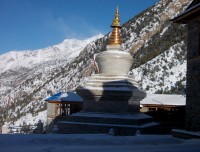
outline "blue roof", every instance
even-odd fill
[[[56,94],[55,94],[52,96],[44,100],[47,101],[52,101],[63,102],[67,101],[66,102],[68,101],[73,102],[81,102],[84,100],[77,94],[75,93],[77,92],[60,92]]]

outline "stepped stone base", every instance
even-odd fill
[[[151,132],[154,127],[158,125],[158,123],[152,122],[152,118],[142,113],[132,114],[119,114],[101,113],[83,112],[79,112],[81,113],[77,113],[70,116],[60,117],[57,118],[56,123],[57,131],[56,133],[64,134],[77,133],[79,134],[83,133],[85,134],[90,133],[88,134],[95,133],[109,133],[110,129],[114,131],[114,135],[135,135],[138,131],[142,133],[147,133]]]
[[[56,127],[57,133],[85,133],[107,133],[111,132],[115,135],[135,135],[136,132],[144,132],[158,124],[152,122],[151,117],[148,116],[139,112],[140,102],[146,95],[139,87],[135,80],[127,75],[119,75],[107,74],[103,73],[101,74],[93,74],[89,79],[83,86],[79,86],[76,91],[83,99],[83,111],[79,113],[74,114],[70,116],[62,117],[57,117]]]
[[[136,81],[131,77],[127,74],[130,67],[132,59],[130,54],[123,52],[117,51],[111,52],[104,52],[97,57],[98,63],[100,73],[91,75],[88,81],[86,81],[84,85],[80,86],[76,89],[77,94],[83,98],[83,111],[79,113],[74,114],[70,116],[58,117],[55,123],[55,127],[56,133],[67,133],[65,134],[74,133],[85,133],[83,134],[92,133],[108,133],[110,132],[115,135],[135,135],[137,131],[143,133],[158,124],[151,121],[151,117],[148,116],[139,112],[140,102],[147,95],[139,87]],[[129,58],[129,61],[126,59]]]
[[[136,81],[129,76],[127,75],[118,75],[98,74],[93,74],[90,78],[83,86],[79,86],[76,90],[76,91],[83,99],[83,111],[88,112],[96,112],[115,113],[135,113],[139,112],[140,102],[146,95],[139,87]]]

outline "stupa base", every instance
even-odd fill
[[[125,114],[118,113],[113,114],[107,113],[82,112],[71,115],[72,116],[58,117],[56,120],[57,132],[55,133],[62,134],[92,134],[103,133],[115,135],[133,135],[149,133],[153,133],[152,132],[158,125],[158,123],[152,122],[152,118],[142,113],[130,114]]]
[[[116,113],[134,113],[139,112],[140,105],[140,101],[147,95],[142,91],[141,91],[136,82],[136,81],[127,75],[119,75],[93,74],[89,79],[83,86],[79,86],[76,90],[76,91],[83,99],[83,111],[88,112],[95,112]]]

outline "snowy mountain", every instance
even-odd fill
[[[91,38],[85,40],[69,39],[64,40],[62,43],[52,46],[42,49],[30,51],[31,50],[19,51],[12,51],[7,53],[0,56],[0,73],[2,73],[8,70],[18,69],[23,68],[31,68],[39,64],[42,64],[48,61],[61,60],[65,60],[67,59],[69,63],[72,59],[73,59],[79,55],[79,54],[86,46],[88,44],[103,36],[104,35],[98,35]]]
[[[3,107],[7,106],[8,98],[10,96],[11,103],[9,115],[11,120],[17,120],[17,118],[21,117],[20,124],[22,119],[29,120],[33,123],[35,114],[31,114],[25,115],[29,112],[36,113],[39,111],[42,111],[44,117],[45,103],[42,99],[48,96],[48,93],[52,94],[57,92],[61,90],[67,90],[68,83],[68,79],[63,80],[58,83],[60,72],[62,72],[65,68],[67,66],[74,62],[75,59],[85,47],[97,39],[102,37],[104,35],[98,35],[91,38],[85,40],[69,39],[64,40],[62,43],[49,47],[42,49],[31,51],[12,51],[7,53],[0,56],[0,94],[1,97],[0,102],[0,114],[1,118],[5,119],[6,109]],[[22,118],[23,114],[26,118]],[[46,89],[44,86],[47,84]],[[63,87],[59,87],[60,84]],[[37,117],[35,121],[37,123]]]
[[[62,91],[67,91],[74,90],[77,86],[85,81],[94,71],[92,60],[94,54],[105,50],[108,39],[109,33],[106,36],[102,37],[102,35],[82,41],[76,40],[66,40],[57,45],[43,49],[32,51],[14,51],[0,56],[0,114],[0,121],[5,121],[6,115],[6,104],[9,96],[10,96],[11,104],[9,112],[10,121],[17,125],[24,123],[34,124],[40,119],[45,122],[45,113],[46,105],[44,99],[50,95]],[[186,27],[183,25],[178,25],[171,23],[170,19],[171,19],[181,12],[190,4],[191,0],[160,0],[158,3],[126,22],[123,26],[121,32],[124,50],[131,53],[134,59],[134,63],[130,72],[133,76],[147,93],[182,93],[184,90],[186,71]]]

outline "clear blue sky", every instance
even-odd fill
[[[0,0],[0,54],[13,50],[32,50],[46,47],[52,45],[57,44],[68,38],[77,38],[82,39],[87,38],[100,33],[106,34],[111,30],[110,26],[113,19],[116,7],[118,4],[119,8],[121,21],[122,25],[124,23],[136,15],[157,2],[159,0]]]

